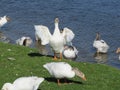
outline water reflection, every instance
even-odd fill
[[[100,54],[96,53],[95,52],[94,57],[95,61],[98,63],[106,63],[108,59],[108,55],[104,53],[98,53]]]
[[[1,31],[0,33],[0,41],[2,42],[9,43],[10,41]]]

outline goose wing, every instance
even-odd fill
[[[35,31],[36,40],[41,40],[41,44],[44,45],[48,44],[51,36],[51,32],[50,34],[48,27],[41,25],[34,25]]]
[[[75,35],[72,31],[72,30],[66,27],[63,29],[63,30],[62,34],[65,39],[66,43],[71,43],[71,42],[73,39]]]

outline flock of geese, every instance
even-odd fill
[[[75,35],[72,31],[72,30],[66,27],[62,30],[59,29],[59,19],[57,18],[55,18],[55,28],[53,34],[50,33],[50,31],[47,26],[41,25],[34,25],[35,31],[35,36],[37,43],[38,41],[42,42],[40,44],[44,46],[48,44],[49,44],[53,51],[54,55],[53,59],[55,60],[64,58],[69,59],[75,59],[77,57],[78,51],[75,47],[74,45],[73,47],[72,41]],[[44,68],[49,72],[51,76],[55,77],[57,80],[58,85],[60,85],[60,79],[63,78],[72,78],[76,75],[86,81],[86,78],[84,73],[77,68],[72,67],[71,65],[65,62],[51,62],[43,65]],[[2,90],[37,90],[39,86],[44,80],[44,78],[42,77],[33,76],[31,77],[21,77],[15,80],[12,84],[10,83],[5,83],[2,88]],[[96,50],[97,54],[102,53],[107,53],[109,48],[109,46],[105,41],[100,38],[100,34],[98,33],[97,32],[96,37],[93,43],[93,47],[95,47],[97,51]],[[32,43],[32,39],[30,37],[26,37],[24,36],[17,40],[16,41],[17,44],[20,45],[28,46]],[[7,23],[10,19],[6,16],[0,18],[0,27],[1,27]],[[116,51],[116,53],[118,53],[120,52],[120,48],[119,47]],[[59,54],[59,56],[56,55]],[[120,55],[119,58],[120,60]]]
[[[62,59],[62,55],[63,56],[66,58],[72,58],[70,59],[76,58],[78,50],[77,52],[77,48],[76,50],[74,46],[73,46],[71,41],[72,41],[75,35],[74,34],[70,29],[66,27],[61,31],[59,28],[59,19],[57,18],[55,18],[55,28],[53,34],[51,34],[49,29],[48,28],[48,27],[41,25],[37,25],[33,26],[35,27],[35,36],[37,41],[40,40],[42,45],[46,45],[49,44],[52,49],[54,53],[54,58],[52,59],[56,60],[59,59],[57,58]],[[59,54],[59,56],[56,55]]]

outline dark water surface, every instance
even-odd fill
[[[60,21],[60,28],[68,27],[74,31],[75,35],[75,39],[74,37],[73,43],[77,48],[79,51],[79,55],[77,59],[77,61],[87,62],[98,63],[104,63],[115,67],[120,68],[120,61],[118,60],[118,56],[115,52],[115,51],[120,45],[120,0],[0,0],[0,16],[7,15],[12,18],[11,22],[7,24],[3,27],[0,30],[2,32],[10,39],[11,43],[15,43],[15,40],[21,37],[22,36],[29,36],[34,40],[35,40],[34,31],[34,25],[37,24],[42,24],[48,26],[52,33],[54,29],[54,19],[55,17],[59,17]],[[108,53],[94,58],[95,49],[92,47],[93,41],[96,35],[96,32],[100,32],[100,33],[102,37],[110,46]]]

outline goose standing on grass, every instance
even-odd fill
[[[55,77],[57,80],[58,85],[60,85],[60,79],[65,78],[72,78],[76,75],[83,79],[84,80],[86,80],[84,73],[83,73],[79,70],[77,69],[79,68],[75,68],[71,67],[72,66],[65,62],[52,62],[50,63],[44,64],[43,67],[47,69],[51,76]]]
[[[31,77],[22,77],[17,79],[12,83],[14,84],[9,83],[5,83],[2,88],[2,90],[37,90],[39,86],[44,80],[44,78],[36,77],[37,76],[33,76]]]
[[[2,16],[4,17],[0,17],[0,27],[4,26],[9,20],[10,22],[10,18],[6,16]]]
[[[16,44],[26,46],[30,46],[32,43],[32,39],[30,37],[26,37],[24,36],[16,40]]]
[[[69,46],[70,45],[65,45],[64,48],[63,52],[63,56],[65,59],[69,59],[74,60],[77,58],[78,51],[75,47],[71,45]]]
[[[104,41],[105,40],[100,39],[100,34],[98,32],[96,35],[96,38],[93,43],[93,47],[95,47],[97,49],[97,53],[107,53],[107,52],[109,48],[108,44]]]
[[[71,42],[74,37],[74,33],[69,29],[68,28],[64,28],[63,33],[60,32],[59,27],[59,19],[57,18],[55,18],[55,27],[53,35],[52,36],[48,28],[48,27],[41,25],[37,25],[33,26],[35,27],[35,33],[36,41],[40,40],[42,45],[50,44],[51,47],[54,53],[54,60],[57,60],[57,54],[60,54],[60,59],[62,59],[62,52],[64,48],[64,45],[67,43]]]
[[[118,49],[117,47],[116,53],[119,54],[120,54],[120,47]],[[120,59],[120,55],[119,56],[119,61]]]

